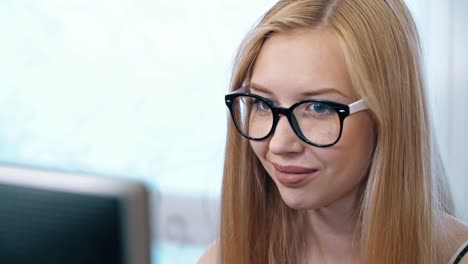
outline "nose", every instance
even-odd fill
[[[290,153],[296,153],[302,151],[303,146],[302,141],[295,133],[288,120],[286,116],[281,115],[275,130],[269,141],[269,149],[272,154],[278,155],[282,155]]]

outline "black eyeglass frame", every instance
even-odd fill
[[[237,130],[241,135],[250,140],[259,141],[263,140],[271,136],[275,131],[281,115],[286,116],[295,134],[306,143],[318,147],[329,147],[335,145],[340,140],[342,133],[344,119],[351,114],[368,109],[363,99],[360,100],[348,105],[326,100],[316,99],[308,99],[299,101],[288,108],[282,107],[278,107],[270,100],[259,95],[250,93],[248,92],[248,88],[244,86],[229,94],[225,95],[225,102],[230,112],[232,120]],[[329,144],[321,144],[315,143],[307,139],[302,133],[294,115],[293,112],[295,108],[304,103],[323,103],[332,107],[337,112],[340,122],[339,134],[336,140]],[[255,98],[267,104],[271,109],[273,117],[273,122],[271,130],[267,134],[266,136],[259,138],[254,138],[249,136],[242,131],[237,123],[233,107],[234,101],[240,96],[247,96]]]

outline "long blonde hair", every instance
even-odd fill
[[[441,170],[435,171],[439,162],[437,153],[433,147],[425,96],[424,85],[420,59],[420,44],[416,28],[410,13],[404,3],[398,0],[284,0],[279,2],[268,11],[246,37],[239,50],[235,61],[230,89],[235,90],[248,80],[257,55],[269,35],[300,28],[324,27],[334,34],[343,51],[356,96],[365,98],[377,130],[377,140],[367,182],[364,187],[359,213],[360,246],[363,263],[393,264],[397,263],[428,264],[441,262],[438,243],[443,224],[440,220],[444,213],[453,213],[453,206]],[[290,209],[282,200],[278,191],[250,147],[249,142],[238,134],[230,120],[228,130],[221,205],[220,256],[221,263],[298,263],[303,255],[308,243],[305,230],[309,229],[306,212]]]

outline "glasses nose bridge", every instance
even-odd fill
[[[281,117],[281,115],[285,116],[289,124],[294,131],[295,132],[297,133],[296,129],[293,124],[293,122],[292,122],[294,118],[292,115],[292,110],[294,109],[282,107],[276,107],[276,117],[277,115],[276,121],[274,125],[273,131],[275,131]]]
[[[277,110],[278,116],[281,115],[282,115],[288,118],[288,120],[290,116],[292,111],[291,110],[290,108],[281,107],[277,107]]]

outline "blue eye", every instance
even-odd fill
[[[334,108],[327,104],[326,103],[314,102],[315,103],[311,103],[308,107],[308,110],[312,111],[315,115],[320,116],[325,116],[330,115],[335,113]]]
[[[270,106],[263,100],[257,99],[259,98],[254,98],[253,102],[252,103],[260,110],[266,111],[270,110]]]
[[[320,103],[314,103],[313,106],[313,110],[318,113],[323,113],[327,111],[328,109],[329,111],[329,107],[324,104]]]

